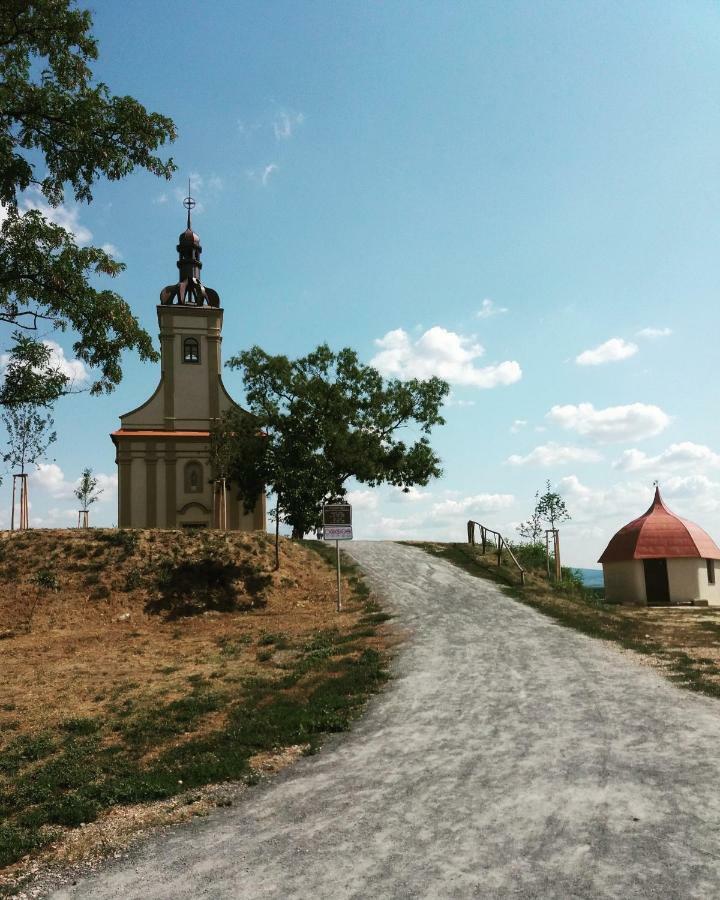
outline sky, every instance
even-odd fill
[[[410,493],[352,485],[356,538],[463,540],[469,517],[512,537],[547,481],[564,496],[572,518],[562,526],[563,563],[593,567],[614,531],[649,507],[656,478],[670,507],[720,539],[720,421],[714,375],[718,364],[720,257],[720,8],[715,2],[384,2],[160,2],[99,0],[92,8],[101,55],[93,71],[116,94],[128,94],[174,119],[180,136],[169,151],[179,168],[171,183],[139,171],[119,183],[98,183],[91,206],[68,203],[52,213],[84,242],[107,246],[128,267],[113,285],[157,342],[156,306],[160,289],[173,281],[188,176],[198,203],[192,224],[203,240],[203,282],[219,292],[224,310],[223,357],[254,345],[297,358],[326,340],[335,349],[350,345],[388,377],[444,377],[453,389],[432,443],[443,460],[444,477]],[[73,485],[86,465],[99,475],[104,494],[91,513],[94,525],[116,524],[116,470],[110,434],[123,414],[150,397],[159,379],[159,367],[126,354],[121,385],[108,397],[77,395],[59,401],[54,414],[58,440],[31,479],[31,523],[45,528],[75,524]],[[45,334],[81,388],[88,374],[72,357],[72,334]],[[0,486],[0,528],[9,524],[10,478]],[[234,398],[243,403],[241,375],[227,370],[223,379]]]

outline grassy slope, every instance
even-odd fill
[[[568,626],[594,637],[612,641],[627,649],[643,654],[646,659],[680,686],[715,697],[720,697],[720,610],[713,608],[688,608],[628,607],[603,603],[602,592],[596,589],[584,589],[576,583],[569,582],[559,586],[550,585],[542,569],[528,569],[525,588],[520,586],[518,572],[506,557],[498,568],[496,554],[481,555],[480,548],[464,544],[416,543],[433,555],[447,560],[476,576],[492,579],[500,585],[505,593]]]
[[[323,734],[345,730],[364,702],[386,679],[384,639],[377,629],[386,618],[369,595],[356,570],[346,564],[345,607],[339,616],[334,609],[334,571],[316,554],[296,543],[283,542],[281,572],[272,572],[272,547],[265,535],[186,534],[179,532],[124,532],[32,531],[5,537],[0,544],[0,635],[4,666],[0,702],[0,869],[56,839],[64,830],[92,821],[113,806],[166,798],[201,785],[231,779],[255,779],[251,759],[262,751],[302,744],[305,752],[313,752]]]

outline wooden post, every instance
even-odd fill
[[[473,546],[475,542],[474,538],[475,528],[475,523],[471,521],[468,521],[467,525],[468,543]]]
[[[560,545],[559,532],[556,528],[554,531],[554,541],[555,563],[556,579],[559,583],[562,579],[560,552]]]
[[[15,498],[16,492],[16,476],[13,474],[12,497],[11,520],[11,531],[16,530],[14,529],[15,517],[15,506],[16,502]]]
[[[16,480],[19,480],[19,507],[18,530],[25,530],[29,528],[29,510],[27,474],[23,473],[18,473],[13,475],[12,511],[11,514],[11,530],[15,530],[16,485]]]
[[[89,528],[89,510],[79,510],[78,513],[78,519],[77,526],[80,530],[80,528],[85,529]]]
[[[501,564],[503,540],[502,536],[498,535],[497,546],[497,562],[498,568]]]
[[[482,554],[484,555],[486,551],[486,530],[484,526],[481,526],[482,548]]]

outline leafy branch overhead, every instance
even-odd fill
[[[0,402],[5,405],[26,402],[49,404],[68,389],[67,379],[46,359],[38,366],[39,334],[44,330],[69,328],[78,336],[73,346],[75,355],[99,372],[90,390],[95,393],[110,391],[121,379],[119,356],[123,350],[134,349],[142,359],[157,359],[149,336],[140,326],[125,300],[113,291],[95,289],[90,283],[97,275],[115,276],[125,267],[97,247],[79,247],[71,233],[51,222],[41,211],[22,203],[30,191],[53,207],[64,202],[66,186],[77,202],[91,202],[93,186],[101,177],[116,181],[139,167],[167,179],[175,169],[172,159],[165,161],[154,152],[177,135],[171,119],[148,111],[132,97],[113,96],[105,83],[94,83],[90,64],[98,54],[89,11],[76,9],[70,0],[6,0],[0,7],[0,199],[6,216],[0,231],[0,321],[12,328],[11,366],[41,375],[40,380],[27,376],[21,385],[3,389]],[[18,339],[26,331],[26,341]]]
[[[242,372],[250,415],[236,410],[226,415],[213,435],[213,456],[222,460],[250,510],[264,486],[278,497],[279,514],[299,536],[317,528],[323,501],[344,497],[348,478],[373,486],[385,483],[407,490],[412,485],[424,485],[441,474],[440,461],[430,446],[429,435],[433,426],[445,424],[439,410],[450,388],[442,379],[387,381],[373,368],[360,363],[356,353],[348,347],[336,353],[325,344],[299,360],[270,355],[257,346],[230,359],[226,365]],[[415,428],[415,440],[399,440],[396,432],[408,426]]]

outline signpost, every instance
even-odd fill
[[[352,540],[353,536],[352,527],[352,506],[348,503],[343,502],[335,504],[328,504],[323,507],[323,539],[327,541],[334,540],[336,544],[337,574],[337,612],[341,611],[341,571],[339,541],[344,540]]]

